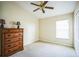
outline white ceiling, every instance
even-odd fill
[[[30,4],[32,2],[38,4],[39,4],[39,1],[22,1],[20,2],[16,2],[25,9],[27,10],[35,16],[35,17],[40,18],[44,18],[53,16],[60,15],[72,12],[74,11],[76,4],[76,2],[74,1],[49,1],[46,5],[51,7],[55,7],[54,8],[53,10],[47,9],[45,9],[45,13],[41,13],[43,12],[40,10],[39,10],[35,12],[32,11],[38,7]]]

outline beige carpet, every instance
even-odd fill
[[[10,57],[72,57],[76,56],[76,54],[73,48],[68,47],[54,44],[46,43],[41,42],[38,42],[34,43],[24,47],[24,50],[13,55]]]

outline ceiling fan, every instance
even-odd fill
[[[45,7],[47,9],[54,9],[54,7],[50,7],[45,5],[49,2],[47,1],[40,1],[40,4],[39,5],[31,2],[32,5],[38,6],[38,8],[32,11],[34,12],[38,10],[42,10],[43,13],[45,13],[45,9],[44,11]]]

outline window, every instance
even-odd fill
[[[67,39],[69,39],[69,20],[63,20],[59,21],[56,21],[56,38]]]

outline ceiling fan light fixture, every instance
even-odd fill
[[[47,1],[40,1],[40,4],[39,5],[34,3],[30,3],[33,5],[38,6],[38,8],[32,11],[34,12],[38,10],[42,10],[43,13],[45,13],[45,9],[44,11],[45,7],[47,9],[54,9],[54,7],[49,7],[45,5],[49,2]]]

